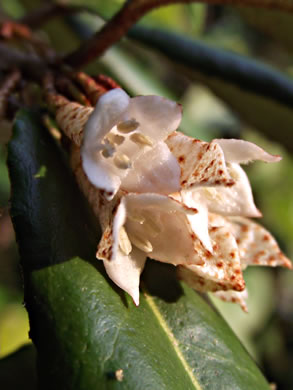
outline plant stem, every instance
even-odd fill
[[[199,0],[128,0],[120,10],[114,15],[112,19],[108,22],[91,38],[80,46],[80,47],[65,58],[65,62],[76,69],[90,62],[101,55],[110,47],[122,38],[133,25],[143,16],[148,12],[155,8],[176,3],[185,3],[200,2]],[[277,9],[289,12],[293,12],[293,2],[286,0],[205,0],[201,2],[226,5],[239,5]]]

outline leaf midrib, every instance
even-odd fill
[[[176,354],[187,374],[192,384],[196,390],[203,390],[193,373],[191,368],[185,359],[179,347],[179,343],[176,339],[173,333],[164,319],[158,307],[151,296],[144,290],[144,295],[146,301],[163,330],[173,346]]]

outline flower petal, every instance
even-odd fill
[[[193,196],[197,198],[200,193],[200,199],[208,208],[210,212],[216,213],[224,215],[256,217],[260,217],[261,214],[255,205],[249,181],[245,172],[237,163],[232,163],[228,165],[229,172],[235,183],[233,186],[229,187],[220,186],[214,187],[202,187],[193,190]]]
[[[243,291],[227,290],[223,290],[222,284],[206,278],[204,278],[198,275],[189,268],[187,268],[184,266],[177,266],[177,274],[178,278],[182,280],[188,284],[192,288],[200,292],[211,292],[218,298],[228,302],[238,303],[241,307],[243,311],[247,312],[246,300],[247,296],[247,291],[245,288]]]
[[[232,289],[238,291],[243,291],[245,284],[241,270],[240,260],[238,251],[237,244],[233,236],[230,232],[228,226],[212,226],[210,229],[210,235],[213,245],[213,254],[207,251],[203,253],[199,253],[200,256],[205,258],[205,264],[201,266],[195,265],[190,265],[186,266],[190,271],[203,278],[217,283],[218,289],[224,290],[228,290]]]
[[[197,140],[178,132],[173,132],[165,141],[169,148],[180,164],[181,170],[181,182],[182,188],[189,188],[192,186],[201,185],[230,185],[234,183],[227,171],[223,152],[217,143],[213,142],[209,143]]]
[[[126,255],[119,249],[116,254],[115,260],[112,261],[104,260],[104,265],[107,273],[114,283],[129,294],[132,298],[136,306],[140,305],[139,304],[139,291],[140,275],[142,272],[145,264],[146,258],[146,254],[138,249],[137,248],[133,248],[130,254]]]
[[[150,137],[156,141],[164,140],[168,135],[178,128],[182,117],[182,107],[177,103],[162,97],[149,95],[151,96],[139,96],[132,98],[130,104],[128,112],[130,118],[133,118],[140,123],[141,132]]]
[[[186,215],[188,213],[196,213],[196,210],[189,210],[186,206],[171,198],[163,195],[146,193],[147,194],[129,194],[125,196],[127,208],[127,221],[125,226],[128,234],[132,242],[140,247],[150,248],[148,256],[156,260],[173,264],[203,264],[203,260],[197,254],[196,247],[201,245],[191,227]]]
[[[119,120],[122,115],[128,108],[130,97],[121,89],[114,89],[103,95],[99,100],[95,109],[86,124],[84,134],[82,149],[81,153],[82,157],[83,168],[90,182],[98,188],[104,190],[109,194],[108,199],[112,199],[119,188],[121,181],[121,177],[126,174],[113,164],[113,162],[104,158],[101,153],[102,149],[101,142],[103,138]]]
[[[226,302],[238,303],[244,312],[248,312],[246,301],[248,294],[246,289],[242,290],[244,291],[236,291],[232,290],[224,291],[219,290],[219,291],[213,293],[213,295],[222,300]]]
[[[98,246],[97,254],[97,258],[103,260],[106,271],[108,275],[113,281],[116,284],[130,295],[131,295],[135,304],[139,305],[139,287],[140,275],[144,267],[146,259],[146,254],[138,249],[130,246],[130,253],[124,253],[121,247],[121,231],[126,220],[126,211],[125,198],[119,199],[114,198],[114,201],[105,205],[104,209],[106,208],[110,217],[107,224],[105,225],[106,220],[108,219],[104,218],[104,232]]]
[[[120,230],[123,226],[126,220],[126,208],[124,199],[116,199],[112,202],[107,204],[102,211],[103,214],[108,214],[109,217],[108,220],[104,219],[103,227],[104,231],[97,250],[96,256],[100,259],[110,261],[115,261],[118,252],[119,246]]]
[[[200,196],[196,196],[190,189],[185,191],[181,191],[182,202],[187,206],[198,210],[198,213],[194,214],[187,215],[187,218],[190,224],[193,231],[201,242],[204,247],[210,252],[213,252],[212,244],[210,239],[208,227],[208,209],[204,202],[201,202]]]
[[[130,99],[128,95],[121,89],[117,88],[110,91],[101,96],[93,112],[90,116],[86,124],[84,132],[83,153],[88,149],[92,149],[98,146],[103,138],[119,121],[119,120],[129,107]]]
[[[126,191],[139,193],[146,192],[168,194],[179,191],[180,187],[180,167],[176,159],[172,154],[166,144],[162,140],[153,147],[137,158],[133,163],[133,169],[130,169],[127,175],[123,180],[123,187]]]
[[[278,266],[283,266],[287,268],[292,268],[292,264],[290,260],[285,257],[274,238],[265,228],[245,218],[235,217],[229,219],[231,222],[231,230],[237,241],[242,264],[247,265],[262,265],[275,267]]]
[[[266,162],[277,162],[281,160],[281,157],[277,155],[272,155],[268,153],[258,146],[250,142],[242,140],[234,139],[215,139],[214,141],[221,147],[224,153],[226,161],[231,162],[242,164],[245,164],[255,160],[258,160]]]
[[[99,189],[103,190],[108,194],[107,199],[112,199],[117,192],[119,188],[121,183],[121,179],[118,171],[111,163],[102,161],[102,159],[98,157],[95,159],[93,155],[83,154],[83,158],[82,162],[83,164],[83,168],[90,182]]]

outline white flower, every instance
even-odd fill
[[[179,178],[180,174],[180,168],[176,159],[172,154],[164,141],[179,125],[181,118],[181,107],[174,102],[158,96],[139,96],[131,99],[122,89],[114,89],[102,96],[86,124],[82,152],[83,167],[90,182],[98,188],[105,191],[106,198],[112,199],[120,187],[128,191],[140,192],[171,193],[180,190]]]
[[[153,259],[178,266],[178,276],[198,291],[223,291],[219,296],[223,299],[238,302],[245,308],[243,299],[246,293],[242,292],[245,287],[242,271],[246,266],[251,265],[284,266],[290,268],[291,263],[281,252],[273,237],[264,228],[244,217],[224,217],[209,213],[208,233],[212,244],[212,252],[207,250],[194,232],[190,218],[197,216],[197,210],[188,208],[183,204],[168,196],[156,194],[135,194],[131,193],[116,199],[116,203],[108,204],[104,207],[112,207],[106,214],[111,216],[107,223],[97,251],[97,257],[103,260],[107,273],[116,284],[130,294],[137,305],[139,301],[139,281],[147,256]]]
[[[137,306],[139,302],[139,280],[147,257],[178,266],[178,276],[198,291],[213,291],[223,299],[239,303],[245,309],[245,283],[241,271],[248,265],[262,265],[291,267],[291,263],[280,251],[273,237],[263,228],[246,218],[262,216],[254,203],[248,178],[239,164],[257,160],[268,162],[280,161],[280,157],[271,155],[252,143],[239,140],[214,140],[209,143],[196,140],[175,131],[181,119],[181,109],[177,104],[160,97],[152,96],[131,98],[119,88],[107,93],[101,98],[86,124],[81,155],[83,170],[79,164],[80,152],[76,149],[73,165],[80,184],[101,223],[103,235],[98,247],[97,257],[103,261],[108,275],[117,285],[130,294]]]
[[[160,261],[175,264],[204,264],[203,256],[199,252],[203,250],[202,246],[193,231],[186,216],[198,213],[196,209],[190,209],[169,196],[151,193],[137,194],[131,193],[123,196],[110,204],[104,206],[109,207],[108,214],[112,216],[104,226],[104,232],[97,251],[97,257],[103,260],[107,273],[116,284],[130,294],[137,305],[139,301],[139,279],[147,256]]]

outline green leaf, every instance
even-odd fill
[[[250,389],[269,390],[268,384],[253,361],[224,321],[204,299],[185,286],[181,286],[175,277],[175,267],[149,261],[144,274],[143,289],[140,306],[136,308],[130,298],[108,280],[101,264],[94,256],[97,239],[97,229],[73,179],[62,153],[42,126],[40,116],[23,110],[17,116],[14,128],[14,135],[9,146],[8,161],[12,186],[11,211],[18,241],[24,277],[25,301],[29,313],[31,329],[30,335],[37,348],[40,388],[91,390],[102,389],[169,389],[207,389],[211,390],[228,389]],[[34,178],[41,166],[47,166],[46,175],[41,178]]]
[[[292,130],[293,120],[292,106],[293,102],[293,81],[280,72],[266,65],[239,55],[210,47],[201,42],[191,40],[176,34],[158,30],[136,27],[129,32],[131,37],[157,50],[178,67],[178,71],[189,76],[193,80],[199,81],[209,87],[216,95],[222,99],[247,123],[260,130],[273,139],[282,143],[289,149],[293,150],[293,134]]]

